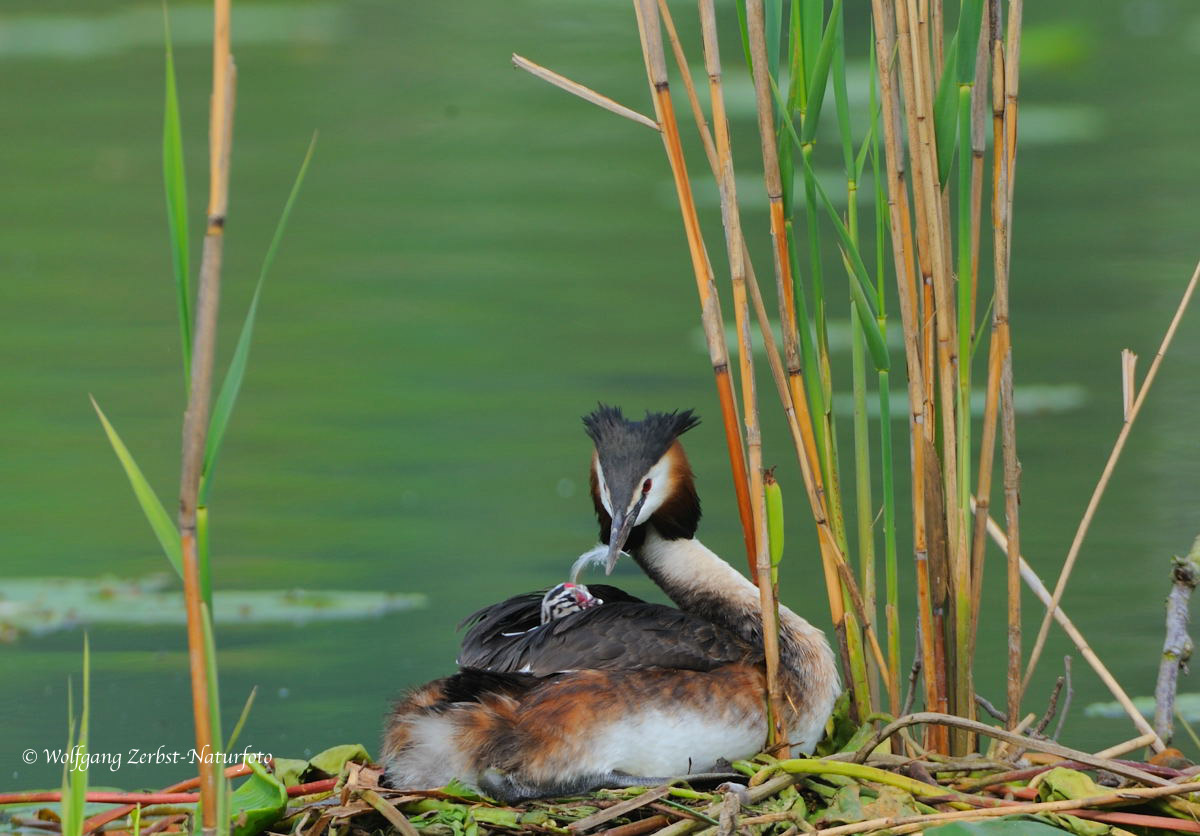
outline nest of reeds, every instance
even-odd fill
[[[878,731],[865,726],[848,741],[845,750],[825,757],[779,760],[766,755],[732,765],[743,777],[718,786],[692,786],[683,780],[650,788],[611,790],[504,806],[456,784],[437,790],[415,791],[379,787],[380,768],[348,763],[334,787],[319,794],[295,798],[269,832],[325,836],[398,831],[406,835],[459,836],[492,832],[675,836],[686,833],[827,834],[930,832],[947,836],[964,833],[1029,834],[1064,832],[1090,836],[1136,832],[1200,832],[1196,817],[1200,810],[1200,768],[1179,759],[1156,757],[1149,763],[1089,755],[1045,740],[1003,733],[986,754],[956,759],[926,752],[914,757],[891,754],[882,738],[906,728],[903,724],[935,720],[929,715],[913,715]],[[960,829],[967,822],[991,822],[968,830]],[[896,738],[898,748],[912,743]]]

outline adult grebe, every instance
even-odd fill
[[[459,658],[460,673],[416,689],[396,705],[388,721],[382,746],[388,781],[395,787],[437,787],[457,778],[506,801],[581,792],[605,786],[634,786],[713,769],[720,762],[753,756],[766,745],[764,679],[758,591],[753,584],[694,537],[701,513],[692,472],[678,437],[698,423],[692,412],[648,413],[642,421],[626,420],[619,409],[602,405],[583,420],[595,447],[591,465],[591,489],[609,572],[624,549],[680,609],[644,602],[611,586],[591,585],[590,600],[558,617],[542,617],[543,593],[518,596],[475,613]],[[784,719],[789,741],[807,754],[816,746],[840,688],[836,664],[824,634],[788,608],[780,606],[781,672],[788,708]]]

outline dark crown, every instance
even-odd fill
[[[691,409],[666,413],[653,413],[648,411],[642,421],[632,421],[625,418],[620,408],[599,404],[597,409],[582,419],[587,433],[604,459],[607,455],[622,459],[631,458],[649,458],[651,464],[662,456],[678,436],[698,425],[700,421]]]

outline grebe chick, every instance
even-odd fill
[[[526,593],[472,614],[459,657],[460,673],[419,687],[396,705],[387,723],[382,757],[388,782],[396,788],[433,788],[458,778],[504,801],[583,792],[601,787],[644,785],[700,772],[761,752],[767,737],[759,598],[755,585],[694,538],[701,514],[693,476],[678,437],[698,423],[691,412],[648,413],[642,421],[626,420],[619,409],[602,406],[583,420],[592,442],[591,490],[608,572],[625,550],[679,608],[644,602],[608,585],[592,585],[590,592],[604,602],[542,622],[543,593]],[[780,606],[781,677],[788,707],[783,719],[790,742],[810,754],[821,735],[840,688],[835,660],[823,633],[786,607]]]

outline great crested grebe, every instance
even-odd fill
[[[601,787],[642,785],[711,770],[720,763],[754,755],[766,745],[764,678],[758,591],[753,584],[694,537],[701,513],[692,472],[678,437],[698,423],[692,412],[648,413],[642,421],[626,420],[619,409],[602,405],[583,420],[595,447],[591,463],[591,490],[604,548],[601,556],[610,572],[624,549],[679,608],[644,602],[609,585],[592,585],[577,596],[570,589],[518,596],[475,613],[461,650],[458,674],[420,686],[395,706],[386,726],[382,757],[389,783],[396,788],[436,787],[458,778],[503,801],[582,792]],[[785,723],[791,744],[811,754],[840,690],[836,663],[823,633],[788,608],[780,606],[781,669],[788,708]]]

